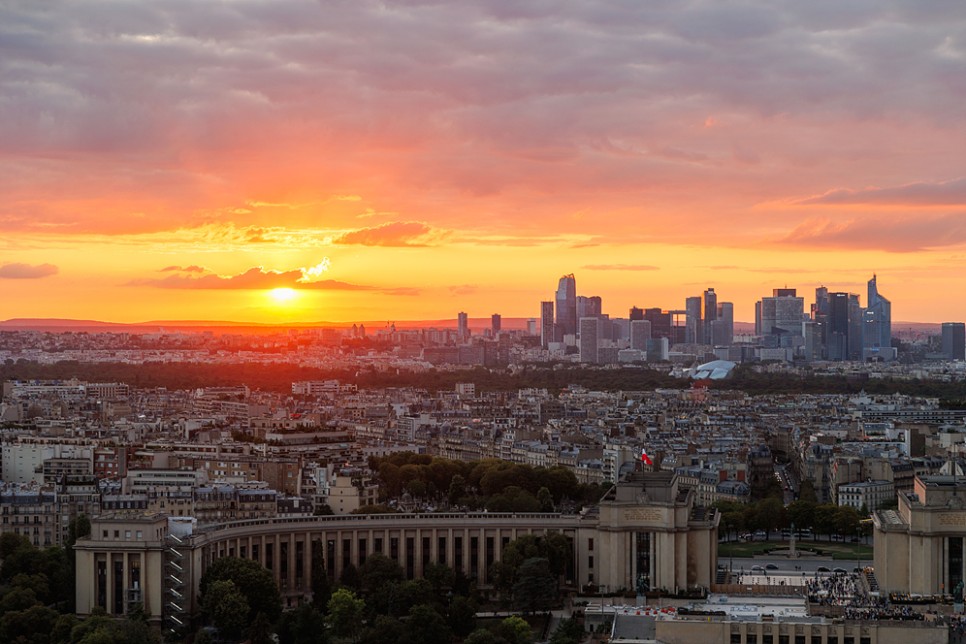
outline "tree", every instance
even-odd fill
[[[463,497],[467,495],[466,486],[466,481],[464,477],[458,474],[456,474],[451,481],[448,490],[448,500],[451,505],[457,505]]]
[[[277,628],[280,644],[318,644],[322,635],[325,631],[325,621],[321,613],[311,604],[306,603],[291,611],[284,612]]]
[[[372,595],[384,592],[389,585],[400,582],[404,579],[404,572],[398,563],[382,554],[376,553],[369,556],[361,567],[360,572],[362,594],[368,599]]]
[[[218,629],[222,636],[231,639],[239,639],[249,623],[250,606],[245,596],[232,580],[217,580],[210,583],[203,595],[202,602],[202,611]]]
[[[584,635],[584,631],[575,618],[571,618],[562,620],[550,638],[549,644],[579,644]]]
[[[250,644],[272,644],[274,640],[272,637],[273,632],[272,627],[265,614],[260,612],[257,615],[255,620],[247,630],[248,638]]]
[[[56,610],[37,604],[23,610],[6,612],[0,619],[0,641],[15,644],[45,644],[49,642],[51,633],[58,618]]]
[[[497,634],[504,638],[510,644],[529,644],[532,640],[532,630],[527,622],[519,616],[513,616],[503,619],[496,629]]]
[[[252,624],[259,612],[263,612],[271,623],[276,621],[281,613],[281,597],[271,573],[258,563],[252,560],[233,557],[223,557],[212,563],[205,572],[200,583],[200,591],[203,599],[210,585],[216,581],[232,581],[247,602],[249,608],[245,623]]]
[[[351,638],[358,634],[365,608],[365,602],[349,589],[341,588],[333,593],[328,603],[326,622],[331,629],[333,634],[338,637]]]
[[[468,635],[476,629],[476,614],[478,610],[478,605],[470,598],[458,595],[455,595],[451,600],[448,609],[448,619],[450,627],[457,636],[464,637]]]
[[[549,560],[541,557],[534,557],[526,560],[522,563],[517,573],[517,579],[513,586],[513,603],[515,607],[528,611],[544,610],[550,608],[556,597],[556,586],[554,578],[551,573]]]
[[[540,507],[540,512],[554,512],[555,510],[553,499],[549,490],[547,487],[541,487],[538,491],[536,498]]]
[[[397,640],[403,644],[422,644],[426,642],[435,642],[444,643],[452,640],[452,633],[446,621],[431,605],[422,604],[413,607],[409,612],[408,618],[404,623],[402,637]]]
[[[464,644],[506,644],[506,640],[485,628],[479,628],[470,633],[464,641]]]

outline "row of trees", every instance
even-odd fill
[[[376,473],[380,489],[380,497],[384,500],[399,499],[405,492],[415,499],[462,508],[512,512],[550,512],[562,510],[568,505],[577,506],[596,502],[605,490],[602,486],[579,484],[572,470],[564,467],[539,468],[492,459],[473,462],[465,462],[401,452],[383,458],[371,457],[368,465]]]
[[[815,536],[827,536],[830,540],[832,535],[855,536],[866,533],[869,525],[861,523],[865,516],[851,507],[832,504],[819,504],[813,501],[803,500],[794,501],[786,507],[782,502],[774,497],[769,497],[761,501],[747,504],[726,502],[715,504],[722,514],[720,528],[727,535],[734,535],[761,530],[765,531],[769,539],[773,531],[787,529],[793,524],[796,530],[811,530]]]
[[[603,369],[571,364],[533,364],[511,371],[479,367],[465,370],[392,371],[333,369],[321,369],[282,364],[179,364],[149,363],[141,364],[61,362],[50,365],[25,360],[0,362],[0,379],[62,379],[76,377],[87,380],[124,382],[136,387],[165,387],[176,389],[242,384],[265,391],[288,392],[293,381],[333,378],[370,388],[410,386],[431,391],[451,391],[457,382],[473,382],[480,391],[514,391],[527,387],[543,388],[555,393],[571,385],[578,385],[601,391],[649,391],[659,388],[685,388],[691,385],[689,379],[672,377],[665,372],[646,368]],[[929,380],[862,379],[843,375],[809,375],[760,373],[751,365],[739,365],[728,379],[711,383],[712,388],[744,391],[755,394],[838,393],[854,393],[863,390],[873,394],[899,393],[935,397],[947,403],[966,401],[966,383]]]

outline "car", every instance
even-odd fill
[[[780,568],[776,565],[771,563],[765,565],[766,570],[777,570]]]
[[[832,570],[832,572],[840,574],[848,573],[846,569],[840,567],[837,567]]]
[[[829,568],[825,566],[820,566],[816,568],[817,572],[824,572],[826,573],[831,572]]]
[[[752,572],[764,572],[764,568],[760,565],[754,565],[750,568]]]

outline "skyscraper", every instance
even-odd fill
[[[797,296],[796,289],[773,289],[773,295],[769,297],[763,297],[760,303],[760,327],[758,331],[760,335],[791,334],[798,336],[803,336],[802,324],[804,319],[804,298]]]
[[[722,302],[717,305],[717,312],[716,319],[711,323],[712,331],[711,336],[712,344],[717,347],[725,346],[729,346],[733,343],[734,327],[733,303],[729,302]]]
[[[577,315],[578,319],[584,317],[601,317],[602,313],[602,300],[600,296],[577,296]]]
[[[825,341],[827,350],[827,359],[835,361],[841,361],[848,360],[850,355],[849,346],[851,318],[850,294],[843,292],[828,293],[828,310]]]
[[[703,339],[702,308],[702,298],[698,296],[686,298],[685,306],[686,318],[685,342],[692,344],[700,343]]]
[[[502,319],[500,314],[493,314],[491,317],[491,330],[493,335],[496,336],[501,331],[501,327]]]
[[[942,351],[947,360],[966,360],[966,324],[959,322],[948,322],[942,324]]]
[[[875,273],[868,283],[868,292],[867,307],[864,314],[863,335],[863,347],[876,352],[883,348],[889,348],[891,354],[891,302],[878,293]]]
[[[541,307],[540,326],[541,332],[541,344],[543,348],[547,348],[550,342],[556,342],[554,330],[555,329],[554,320],[554,301],[541,301]]]
[[[585,363],[594,364],[598,363],[599,331],[600,318],[594,317],[584,317],[579,319],[579,358],[581,363]]]
[[[457,337],[460,342],[465,341],[469,338],[468,319],[468,315],[464,312],[459,312],[458,316]]]
[[[641,351],[647,351],[647,345],[651,338],[651,325],[650,321],[641,319],[642,320],[634,320],[630,322],[630,348]]]
[[[703,295],[704,300],[702,342],[705,344],[713,344],[712,329],[712,322],[717,319],[718,306],[717,305],[717,296],[713,288],[708,288]]]
[[[556,316],[557,332],[561,338],[565,335],[573,335],[577,333],[577,301],[575,279],[574,274],[567,274],[560,278],[556,294]]]

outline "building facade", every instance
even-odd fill
[[[148,613],[174,631],[196,610],[202,573],[217,558],[229,556],[256,560],[272,572],[288,607],[310,598],[313,569],[323,569],[336,580],[349,565],[359,567],[375,552],[398,561],[408,579],[421,577],[427,565],[441,563],[466,574],[483,587],[491,583],[490,570],[508,543],[524,535],[558,533],[571,540],[573,557],[565,581],[578,586],[594,585],[604,592],[635,589],[639,591],[710,588],[717,564],[716,550],[719,516],[714,510],[695,506],[693,492],[679,489],[676,476],[669,472],[635,472],[612,488],[602,499],[597,511],[574,515],[551,514],[456,513],[278,517],[237,521],[198,528],[188,519],[141,511],[109,513],[93,519],[90,537],[77,541],[76,612],[85,617],[101,606],[109,615],[124,615],[134,603],[143,603]]]

